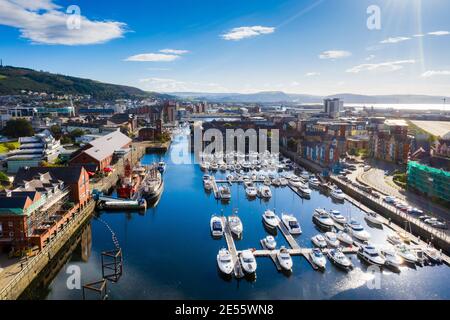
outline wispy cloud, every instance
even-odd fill
[[[67,22],[71,15],[65,13],[60,6],[56,5],[53,0],[0,0],[0,25],[5,25],[19,29],[22,38],[28,39],[37,44],[64,45],[86,45],[104,43],[114,39],[123,37],[126,30],[126,24],[114,21],[97,21],[91,20],[84,16],[80,16],[80,29],[68,29]]]
[[[180,58],[180,56],[178,55],[169,54],[157,53],[146,53],[142,54],[139,54],[131,56],[125,59],[125,61],[142,62],[170,62]]]
[[[449,76],[450,74],[450,70],[430,70],[425,72],[421,75],[421,76],[425,78],[429,78],[435,76]]]
[[[406,41],[412,39],[409,37],[391,37],[379,42],[382,44],[392,44]]]
[[[417,61],[413,60],[399,60],[397,61],[392,61],[375,64],[361,64],[346,70],[347,73],[358,73],[367,71],[368,72],[376,71],[379,72],[390,72],[399,70],[403,68],[403,65],[408,64],[413,64]]]
[[[243,39],[250,38],[266,34],[270,34],[276,31],[274,27],[256,26],[243,26],[245,27],[240,27],[231,29],[230,31],[226,33],[221,35],[222,39],[229,40],[238,41]]]
[[[432,32],[429,32],[428,35],[437,36],[442,36],[449,35],[450,33],[449,31],[436,31]]]
[[[325,51],[320,54],[319,57],[321,59],[339,59],[348,57],[352,55],[351,52],[347,51],[339,50],[328,50],[330,51]]]
[[[374,59],[375,57],[375,55],[371,54],[373,55],[369,55],[368,58],[367,56],[365,60],[368,61],[370,61]]]
[[[198,82],[182,81],[174,79],[166,78],[159,78],[154,77],[141,79],[139,81],[145,89],[153,91],[164,92],[174,92],[178,91],[180,92],[195,91],[199,92],[203,91],[208,92],[228,92],[228,89],[216,83],[202,83]]]
[[[189,51],[187,50],[168,49],[163,49],[158,52],[169,54],[183,55],[184,54],[189,53]]]
[[[321,74],[318,72],[309,72],[305,74],[305,76],[310,77],[318,76]]]

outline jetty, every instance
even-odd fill
[[[234,273],[235,277],[239,279],[244,277],[244,272],[243,272],[241,264],[240,264],[238,255],[239,253],[236,248],[232,234],[227,221],[226,217],[222,216],[221,218],[223,226],[224,226],[224,233],[226,242],[228,247],[228,251],[230,252],[232,258],[232,262],[234,266]]]

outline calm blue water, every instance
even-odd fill
[[[278,213],[284,212],[295,213],[301,224],[304,233],[297,239],[301,246],[311,246],[310,237],[318,233],[311,219],[312,211],[317,207],[334,208],[359,220],[372,235],[373,243],[384,244],[387,230],[368,228],[358,209],[348,204],[336,204],[328,197],[314,190],[310,200],[302,200],[288,188],[272,188],[273,196],[269,202],[247,201],[242,185],[232,186],[232,201],[228,206],[217,202],[212,194],[206,194],[202,186],[202,173],[198,165],[173,165],[169,153],[162,157],[168,164],[165,176],[165,190],[157,207],[149,210],[144,214],[102,213],[100,218],[108,223],[116,235],[124,254],[124,274],[118,283],[109,285],[109,295],[111,299],[450,299],[449,281],[450,277],[450,268],[443,266],[431,266],[414,269],[404,267],[399,274],[383,270],[380,289],[369,289],[366,282],[372,278],[365,265],[360,263],[356,255],[351,258],[356,267],[353,271],[346,273],[337,269],[328,261],[326,272],[315,272],[304,258],[294,257],[294,272],[289,276],[277,272],[270,258],[259,258],[256,281],[240,280],[223,280],[216,267],[216,254],[220,248],[226,246],[225,240],[213,240],[210,235],[209,220],[213,213],[229,214],[237,207],[244,226],[244,238],[236,243],[238,249],[259,248],[259,241],[267,235],[261,221],[261,215],[266,208],[275,208]],[[100,251],[113,248],[110,231],[100,221],[92,220],[92,254],[88,262],[70,261],[59,273],[50,286],[47,299],[81,299],[81,290],[68,290],[66,286],[68,264],[75,264],[81,267],[82,283],[99,280],[101,276]],[[142,163],[150,163],[161,159],[159,155],[146,155]],[[185,139],[179,138],[173,142],[172,149],[185,143]],[[276,238],[279,244],[287,244],[280,233]]]

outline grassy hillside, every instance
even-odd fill
[[[69,93],[70,94],[89,94],[98,99],[105,99],[128,98],[136,97],[157,96],[161,98],[167,98],[168,96],[143,91],[137,88],[127,86],[108,84],[99,82],[92,80],[33,70],[31,69],[11,67],[0,67],[0,95],[5,95],[20,94],[21,90],[28,90],[38,92],[43,92],[61,94]]]

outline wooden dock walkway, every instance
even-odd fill
[[[269,250],[264,243],[264,241],[262,240],[260,240],[261,246],[262,246],[264,250],[259,250],[263,255],[261,256],[269,256],[274,263],[278,272],[282,271],[282,268],[277,258],[277,254],[279,250]],[[254,253],[255,257],[258,256],[258,253],[256,252]]]
[[[281,232],[285,238],[292,249],[300,249],[300,247],[295,239],[290,233],[287,229],[284,224],[278,216],[277,217],[278,222],[278,227]]]
[[[211,179],[212,184],[213,188],[213,192],[216,199],[220,199],[220,195],[219,191],[215,177],[212,176]]]
[[[225,238],[228,248],[229,251],[232,257],[232,261],[234,266],[234,273],[235,277],[239,279],[244,277],[244,272],[243,272],[241,264],[240,264],[238,255],[239,253],[236,248],[232,234],[228,224],[227,221],[226,217],[221,217],[222,223],[224,227],[224,232]]]

